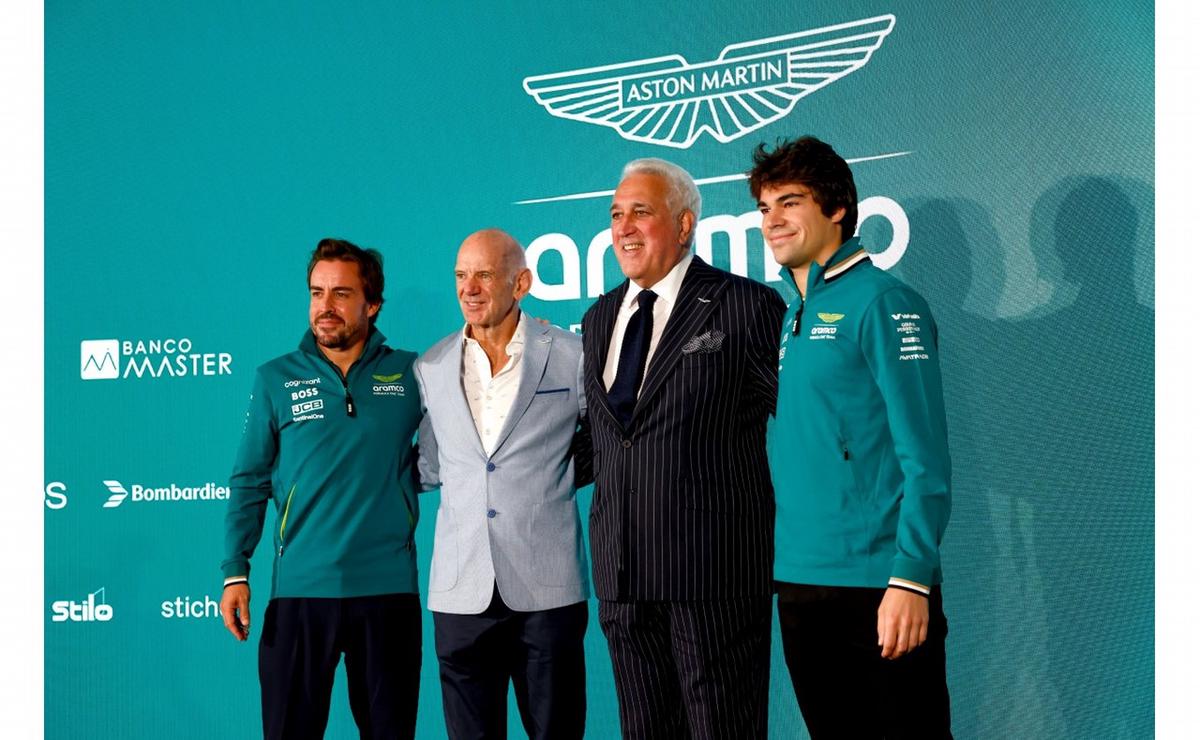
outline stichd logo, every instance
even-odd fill
[[[134,502],[167,502],[190,501],[228,500],[231,489],[209,481],[202,485],[180,486],[175,483],[165,486],[156,487],[133,484],[128,490],[120,480],[104,480],[103,482],[110,494],[102,508],[118,508],[128,499]]]
[[[65,600],[54,601],[51,605],[52,622],[64,622],[68,621],[77,622],[107,622],[112,620],[114,613],[113,607],[107,604],[105,590],[103,587],[87,595],[85,600],[80,602]]]
[[[80,376],[82,380],[144,378],[220,376],[232,374],[232,355],[226,352],[194,353],[192,340],[184,337],[146,340],[120,340],[116,339],[84,340],[80,342]]]
[[[199,619],[220,617],[220,603],[206,595],[201,598],[195,598],[187,596],[177,597],[173,599],[165,600],[161,603],[160,610],[161,617],[165,619],[177,619],[192,618]]]
[[[705,131],[724,144],[787,116],[802,98],[864,67],[894,27],[895,17],[891,14],[799,32],[729,45],[712,61],[690,64],[679,54],[661,57],[524,78],[524,89],[553,116],[610,127],[625,139],[678,148],[689,148]]]

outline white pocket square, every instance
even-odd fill
[[[682,349],[683,353],[688,354],[700,352],[702,353],[715,352],[720,350],[726,333],[714,329],[693,337],[686,342]]]

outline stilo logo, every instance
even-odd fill
[[[210,482],[200,485],[181,487],[174,483],[163,487],[152,487],[134,484],[128,489],[118,480],[103,480],[104,484],[111,494],[103,505],[104,508],[117,508],[128,498],[134,503],[223,500],[229,499],[230,490],[227,486],[223,486]]]
[[[64,600],[55,601],[50,605],[53,614],[51,618],[53,622],[89,622],[93,621],[106,622],[113,618],[113,607],[106,603],[105,587],[87,595],[86,601],[79,602]]]
[[[891,14],[779,36],[733,44],[724,48],[716,60],[690,65],[680,54],[524,78],[524,89],[553,116],[612,127],[625,139],[688,149],[705,131],[724,144],[787,116],[802,98],[864,67],[894,27],[895,17]]]

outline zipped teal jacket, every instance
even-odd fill
[[[923,298],[895,277],[873,265],[856,237],[843,244],[826,265],[811,266],[805,298],[801,298],[789,269],[781,272],[796,296],[785,313],[779,356],[779,391],[776,414],[768,425],[768,451],[777,504],[774,571],[776,580],[801,584],[883,588],[894,578],[929,587],[943,580],[939,549],[950,512],[950,462],[935,323]]]
[[[346,376],[321,353],[311,332],[306,332],[298,350],[266,363],[257,369],[242,437],[230,481],[230,495],[225,522],[225,558],[221,566],[225,577],[249,575],[250,559],[261,537],[268,499],[275,505],[276,522],[272,529],[274,564],[271,597],[347,597],[417,592],[414,533],[418,515],[413,439],[421,418],[419,394],[410,370],[417,354],[388,348],[381,332],[372,329],[361,357],[351,366]]]

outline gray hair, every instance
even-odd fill
[[[652,174],[663,178],[667,184],[667,201],[673,215],[680,215],[684,209],[692,211],[695,221],[689,240],[694,240],[695,231],[701,216],[701,195],[691,175],[678,165],[659,158],[644,158],[631,161],[624,167],[621,178],[623,180],[633,174]]]

